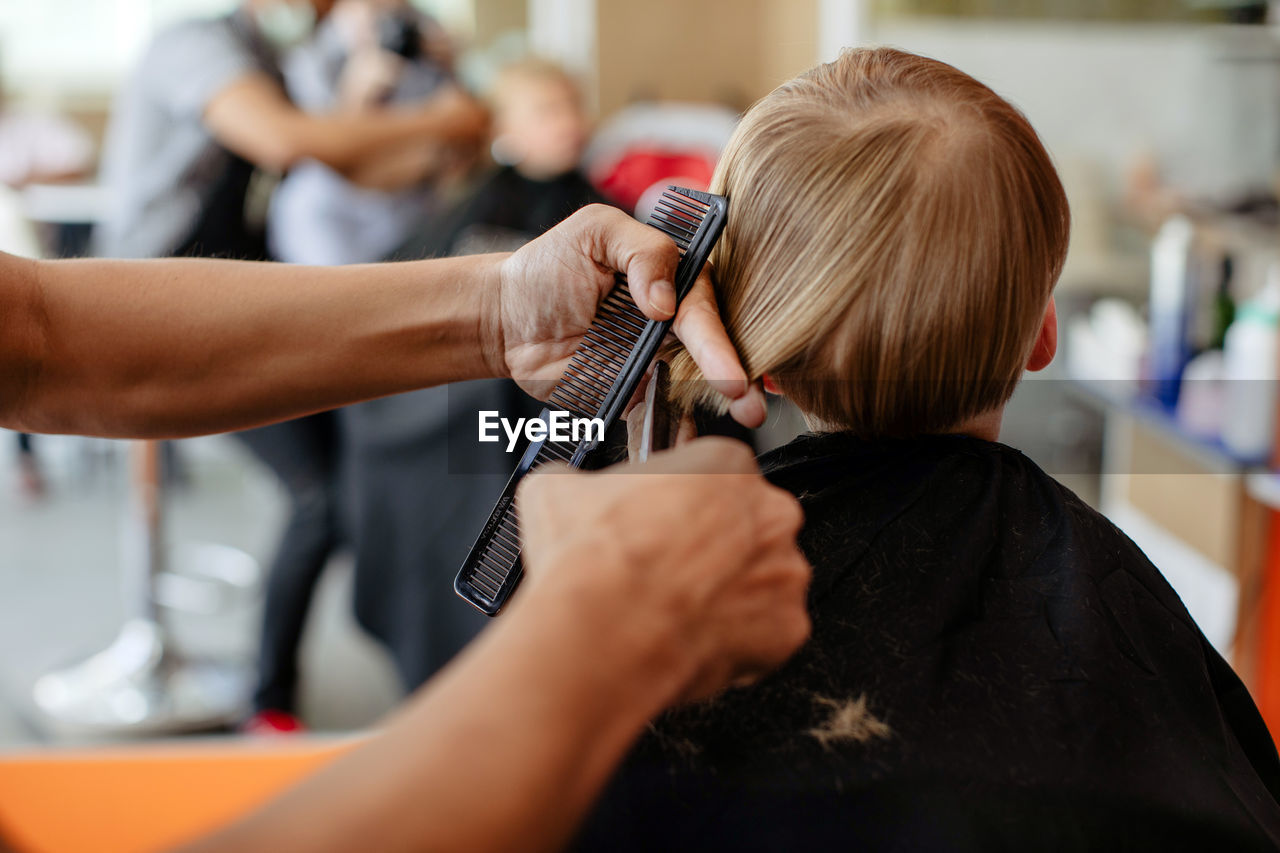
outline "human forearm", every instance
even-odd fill
[[[530,394],[547,396],[621,271],[638,303],[654,319],[669,317],[676,306],[672,284],[678,253],[671,239],[613,209],[593,204],[508,257],[495,255],[402,264],[324,269],[210,260],[36,262],[0,253],[0,426],[42,432],[78,432],[120,437],[167,437],[244,428],[387,394],[470,378],[512,376]],[[755,427],[765,420],[763,397],[746,377],[716,311],[709,278],[703,275],[686,296],[672,327],[718,390],[735,400],[730,411],[744,424]]]
[[[474,101],[457,90],[449,90],[424,104],[354,113],[339,111],[326,114],[310,114],[293,106],[275,82],[260,75],[249,75],[227,86],[210,100],[204,111],[204,124],[220,143],[256,165],[281,171],[304,159],[316,160],[346,174],[381,156],[387,148],[417,140],[427,144],[475,143],[483,135],[486,115]]]
[[[442,109],[417,107],[412,109],[398,108],[382,108],[357,114],[339,113],[324,115],[301,115],[292,153],[292,161],[311,159],[324,163],[339,172],[356,177],[376,167],[379,160],[406,147],[437,147],[453,138],[451,119]]]
[[[392,192],[422,184],[429,179],[434,180],[447,168],[456,168],[455,161],[459,159],[444,146],[416,140],[384,149],[377,157],[368,158],[359,165],[346,171],[345,176],[348,181],[363,188]]]
[[[481,349],[492,342],[499,255],[433,262],[325,268],[203,260],[29,262],[3,255],[3,276],[10,291],[23,294],[5,320],[3,367],[10,376],[25,376],[19,391],[0,400],[0,424],[40,432],[77,432],[111,436],[178,436],[242,428],[414,388],[498,374],[503,368],[500,358],[486,361]]]
[[[646,722],[676,700],[704,698],[738,679],[776,665],[795,650],[809,632],[804,606],[809,571],[794,542],[802,517],[795,499],[764,482],[747,447],[727,440],[705,439],[651,459],[644,469],[595,474],[536,472],[525,479],[517,496],[528,576],[510,610],[432,682],[375,739],[324,769],[260,812],[187,853],[253,853],[286,849],[320,853],[372,849],[383,851],[490,851],[555,849],[563,845]]]
[[[534,621],[514,611],[435,679],[371,742],[334,763],[256,815],[188,853],[292,849],[326,853],[364,849],[384,851],[466,851],[549,850],[561,847],[635,737],[663,703],[638,649],[622,649],[608,638],[584,633],[579,614],[541,612]]]

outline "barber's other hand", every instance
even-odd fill
[[[811,571],[795,542],[804,516],[794,497],[764,481],[747,446],[727,439],[706,438],[657,455],[646,465],[619,466],[596,473],[571,472],[564,468],[543,469],[524,480],[517,497],[527,578],[514,610],[549,612],[590,625],[593,647],[622,659],[615,666],[633,662],[636,677],[659,685],[656,710],[675,701],[703,698],[776,667],[801,646],[811,629],[804,602]]]
[[[598,306],[614,284],[614,271],[625,273],[640,310],[653,319],[669,319],[675,308],[674,278],[679,256],[674,242],[661,233],[608,206],[592,204],[507,258],[501,267],[498,316],[490,331],[496,339],[487,351],[502,354],[503,364],[493,366],[498,375],[511,375],[527,391],[542,400],[548,396],[591,323]],[[709,277],[705,270],[683,301],[672,327],[712,385],[731,400],[730,413],[742,424],[751,428],[762,424],[766,414],[764,396],[758,387],[751,385],[720,319]]]

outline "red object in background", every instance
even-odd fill
[[[283,711],[269,709],[254,714],[241,728],[243,733],[251,735],[289,735],[300,734],[306,732],[306,727],[297,716]]]
[[[628,149],[605,170],[591,175],[592,180],[601,193],[625,210],[633,212],[644,193],[655,184],[664,181],[673,184],[678,177],[681,185],[694,189],[704,190],[708,188],[715,166],[716,156],[698,152],[676,152],[669,149],[658,149],[645,146]]]

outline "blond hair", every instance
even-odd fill
[[[487,93],[487,98],[494,111],[500,111],[506,108],[513,98],[519,97],[519,85],[529,83],[542,83],[559,85],[573,93],[575,98],[579,98],[581,87],[579,81],[562,65],[551,60],[535,56],[530,56],[504,64],[499,68]]]
[[[896,49],[856,49],[781,86],[747,112],[720,161],[711,190],[729,197],[728,226],[713,256],[721,314],[753,380],[767,373],[802,410],[829,428],[869,435],[907,435],[944,431],[1006,402],[1022,374],[1065,257],[1069,227],[1068,202],[1048,155],[1024,115],[985,86],[949,65]],[[686,403],[714,398],[685,352],[672,357],[672,376]]]

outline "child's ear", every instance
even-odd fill
[[[1039,371],[1048,366],[1056,355],[1057,343],[1057,326],[1056,305],[1054,299],[1051,297],[1046,308],[1039,333],[1026,367],[1028,371]]]
[[[761,383],[764,390],[768,393],[777,396],[785,396],[784,394],[773,381],[772,377],[767,374],[762,374],[761,379]]]

